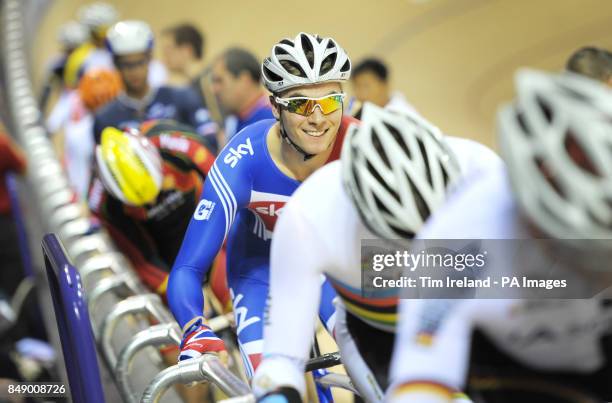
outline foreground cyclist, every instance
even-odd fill
[[[555,75],[533,71],[521,71],[516,78],[517,100],[500,111],[498,120],[501,148],[509,169],[494,169],[455,196],[451,202],[440,210],[419,236],[425,239],[509,239],[549,238],[546,245],[556,244],[553,249],[545,248],[542,240],[531,243],[539,255],[530,254],[548,270],[554,266],[554,273],[572,273],[576,281],[571,287],[584,286],[586,298],[612,283],[610,261],[612,253],[612,92],[594,81],[571,74]],[[389,399],[394,403],[449,403],[451,390],[464,387],[471,397],[481,402],[599,402],[612,400],[612,374],[611,355],[612,313],[608,296],[588,299],[496,300],[404,300],[401,306],[401,318],[392,371],[395,388]],[[526,268],[512,247],[497,259],[499,272],[509,276],[521,276]],[[438,312],[428,343],[420,343],[424,321],[433,309]]]
[[[169,271],[181,245],[182,238],[201,193],[206,176],[214,160],[214,156],[204,145],[201,138],[190,128],[171,121],[152,121],[142,124],[139,130],[123,131],[110,127],[102,132],[101,144],[96,148],[95,159],[97,170],[89,195],[89,205],[92,212],[98,216],[117,244],[129,258],[143,282],[155,292],[164,295]]]
[[[338,158],[346,129],[354,119],[343,116],[343,97],[341,83],[350,77],[350,62],[345,52],[333,39],[301,33],[293,40],[285,39],[273,47],[272,54],[263,62],[262,73],[266,87],[272,92],[273,113],[277,120],[264,120],[246,127],[232,139],[216,159],[170,275],[168,294],[170,308],[184,331],[180,360],[197,357],[204,353],[223,351],[226,346],[210,330],[202,317],[203,301],[201,285],[209,265],[227,237],[227,273],[236,318],[238,339],[248,376],[251,377],[261,358],[262,346],[263,313],[268,290],[269,251],[274,224],[281,209],[300,183],[321,166]],[[331,303],[334,293],[326,284],[320,314],[328,329],[333,327],[333,307]]]
[[[262,401],[279,394],[292,401],[300,401],[305,395],[303,372],[311,341],[310,331],[315,325],[316,302],[319,298],[319,277],[325,273],[342,300],[336,304],[337,317],[335,335],[345,367],[362,398],[368,402],[382,402],[393,345],[398,297],[387,288],[364,296],[361,289],[361,240],[380,238],[412,238],[426,220],[445,200],[448,192],[459,180],[500,165],[500,159],[488,148],[470,140],[442,136],[438,130],[417,114],[402,115],[365,103],[360,126],[352,128],[346,138],[341,161],[331,163],[314,174],[296,192],[285,208],[277,226],[271,253],[271,277],[269,315],[264,334],[264,359],[254,378],[253,387],[257,395],[267,395]]]

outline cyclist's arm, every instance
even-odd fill
[[[458,391],[463,388],[469,363],[469,352],[471,340],[472,323],[469,313],[475,300],[402,300],[400,304],[398,328],[391,368],[392,386],[389,393],[390,401],[396,403],[412,401],[436,402],[450,402],[457,397]]]
[[[221,154],[213,165],[207,177],[201,197],[187,230],[181,247],[170,274],[168,286],[168,300],[170,308],[181,327],[194,318],[203,315],[203,304],[202,285],[205,275],[227,236],[237,212],[248,204],[251,188],[251,179],[246,160],[233,168],[222,161],[225,155]]]
[[[98,217],[122,252],[127,255],[142,281],[150,288],[159,294],[164,295],[166,282],[170,267],[159,255],[156,246],[143,227],[134,219],[124,213],[122,204],[118,201],[113,199],[105,192],[99,179],[95,178],[92,182],[89,195],[89,205],[93,214]]]
[[[275,228],[271,251],[271,265],[269,301],[269,315],[264,330],[264,356],[280,355],[293,358],[302,364],[308,357],[316,322],[321,292],[321,274],[325,264],[325,245],[321,245],[320,238],[309,221],[300,211],[305,206],[293,198],[285,206]]]

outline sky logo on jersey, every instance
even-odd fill
[[[235,149],[231,146],[228,151],[223,160],[227,164],[232,168],[234,168],[243,155],[254,155],[254,153],[250,138],[247,138],[245,143],[238,145]]]
[[[216,203],[205,199],[202,199],[199,203],[195,210],[193,218],[196,220],[203,220],[205,221],[209,219],[212,212],[214,208]]]
[[[284,207],[284,201],[283,203],[279,203],[280,207],[279,207],[274,203],[270,203],[269,206],[263,206],[255,207],[255,210],[260,214],[268,216],[277,217],[279,216],[282,211],[283,205]]]

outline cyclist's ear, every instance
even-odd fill
[[[280,108],[279,108],[277,103],[276,103],[274,95],[271,95],[269,98],[271,106],[272,106],[272,112],[274,116],[277,121],[280,121]]]

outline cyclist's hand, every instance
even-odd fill
[[[282,387],[270,392],[259,398],[256,402],[267,403],[302,403],[302,400],[300,394],[296,389],[289,387]]]
[[[219,353],[221,357],[227,356],[225,344],[204,322],[204,317],[198,317],[189,322],[183,334],[183,339],[180,346],[180,352],[178,360],[181,361],[199,357],[205,353]]]

